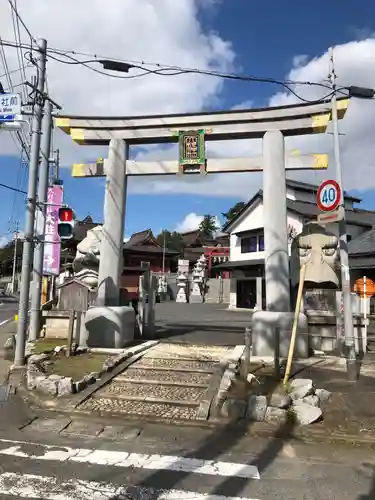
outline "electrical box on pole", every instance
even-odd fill
[[[65,240],[72,239],[74,235],[75,218],[73,209],[69,207],[61,207],[58,212],[58,234],[61,240]]]

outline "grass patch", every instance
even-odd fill
[[[52,364],[46,365],[46,370],[48,374],[54,374],[72,378],[75,381],[82,379],[84,376],[93,372],[97,372],[101,371],[104,362],[109,356],[105,354],[91,353],[84,353],[66,358],[64,354],[51,358]]]
[[[34,351],[32,351],[36,354],[40,354],[44,352],[49,352],[53,351],[55,347],[60,346],[67,345],[67,339],[55,338],[41,338],[36,341]]]

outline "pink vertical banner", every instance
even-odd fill
[[[63,187],[59,185],[56,185],[48,188],[47,202],[45,222],[45,227],[43,272],[44,275],[60,275],[60,255],[61,245],[58,233],[58,212],[63,203]]]

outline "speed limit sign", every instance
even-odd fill
[[[339,206],[341,199],[341,190],[339,184],[334,180],[327,180],[322,183],[319,187],[317,194],[317,204],[319,209],[324,212],[333,211]]]

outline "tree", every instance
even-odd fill
[[[222,213],[223,217],[225,217],[226,221],[226,224],[232,221],[245,206],[247,204],[246,203],[241,201],[239,202],[238,202],[227,211],[226,213]]]
[[[217,230],[218,228],[216,218],[214,215],[206,214],[203,218],[202,222],[200,223],[199,228],[200,231],[204,236],[208,238],[212,238],[214,234]]]
[[[157,235],[156,239],[161,246],[164,246],[168,249],[181,253],[185,246],[184,241],[180,233],[175,231],[171,232],[167,230],[163,230],[159,235]]]

